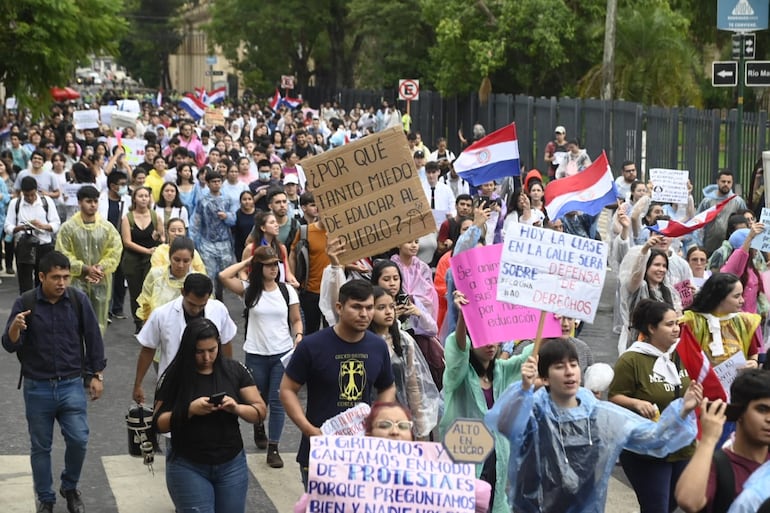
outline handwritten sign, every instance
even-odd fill
[[[95,109],[91,109],[89,110],[78,110],[73,113],[73,120],[75,128],[79,130],[98,128],[100,126],[99,121],[99,111]]]
[[[225,124],[225,117],[223,111],[219,109],[213,108],[207,108],[204,115],[204,124],[209,127],[224,126]]]
[[[474,348],[509,340],[513,338],[518,340],[535,338],[540,314],[539,310],[498,300],[497,284],[503,243],[489,246],[484,246],[465,251],[453,257],[450,261],[455,287],[467,297],[469,303],[463,307],[464,317]],[[547,315],[542,337],[556,337],[561,336],[560,322],[552,315]]]
[[[728,402],[729,400],[730,388],[738,373],[742,369],[746,366],[746,359],[742,351],[739,351],[728,359],[719,364],[714,366],[713,369],[727,394]]]
[[[454,420],[447,430],[443,440],[443,444],[453,461],[466,463],[483,464],[494,448],[494,437],[481,419],[459,418]]]
[[[453,462],[441,444],[429,442],[414,442],[372,437],[343,437],[311,436],[307,512],[364,513],[415,513],[419,512],[444,513],[475,513],[475,470],[473,465]]]
[[[339,414],[325,421],[320,427],[322,434],[326,435],[349,436],[363,436],[365,432],[364,422],[371,411],[370,405],[364,403],[360,403],[355,406],[346,410]]]
[[[650,180],[653,186],[651,195],[652,201],[677,204],[687,204],[689,195],[688,189],[689,171],[655,168],[650,169]]]
[[[307,188],[313,192],[320,216],[329,238],[341,237],[347,250],[339,257],[346,263],[386,251],[403,243],[436,231],[435,222],[402,130],[394,127],[303,161],[303,168],[307,177]]]
[[[497,294],[498,300],[564,315],[592,323],[597,311],[606,274],[607,246],[603,242],[515,222],[506,233],[499,271]]]
[[[682,304],[682,308],[687,308],[692,304],[694,297],[693,291],[694,287],[691,280],[687,279],[674,285],[674,287],[679,294]]]
[[[107,125],[111,125],[112,113],[117,110],[117,105],[105,105],[99,107],[100,118],[102,123]]]
[[[78,205],[77,195],[80,189],[85,185],[89,185],[91,184],[75,183],[66,183],[61,186],[62,199],[65,206],[70,206],[77,207]]]
[[[109,138],[108,141],[110,151],[119,144],[122,146],[125,151],[125,159],[133,168],[144,161],[145,153],[145,148],[147,141],[143,139],[131,139],[121,138],[119,143],[117,138]]]
[[[130,127],[136,129],[136,122],[138,117],[138,113],[116,110],[111,113],[110,120],[110,125],[113,129]]]
[[[770,252],[770,208],[763,207],[761,212],[760,221],[764,226],[764,231],[752,240],[750,247],[758,250],[761,252]]]

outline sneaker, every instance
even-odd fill
[[[120,312],[121,313],[112,313],[111,315],[113,318],[122,320],[127,319],[127,317],[124,313]]]
[[[54,503],[40,502],[39,502],[37,506],[36,512],[39,513],[53,513]]]
[[[60,493],[66,500],[67,505],[67,509],[69,513],[85,513],[85,508],[80,496],[81,495],[79,490],[75,489],[68,490],[60,489]]]
[[[13,276],[15,273],[13,268],[7,268],[5,272],[6,275]]]
[[[279,453],[277,444],[269,444],[267,452],[266,460],[268,465],[272,468],[283,468],[284,463]]]
[[[254,441],[258,449],[266,449],[268,445],[268,442],[263,422],[260,422],[254,425]]]

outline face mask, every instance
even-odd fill
[[[118,190],[118,195],[123,196],[128,194],[128,187],[124,185],[125,186],[120,186]]]
[[[269,172],[265,173],[261,173],[260,171],[259,176],[259,180],[262,181],[267,181],[270,179],[271,175]]]

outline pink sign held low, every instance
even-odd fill
[[[512,340],[535,339],[541,310],[498,301],[497,284],[502,248],[502,244],[488,245],[463,252],[451,258],[451,266],[456,289],[463,293],[470,302],[463,307],[463,316],[474,347],[479,347],[500,342]],[[560,322],[551,314],[547,314],[542,334],[544,338],[561,336]]]

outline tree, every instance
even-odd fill
[[[123,6],[122,0],[72,0],[62,1],[40,0],[15,0],[0,3],[0,18],[5,26],[0,32],[0,78],[7,90],[23,103],[40,110],[50,99],[50,87],[67,85],[73,77],[76,65],[87,62],[89,54],[115,53],[117,49],[116,41],[126,29],[126,23],[120,16]]]
[[[652,105],[668,106],[685,105],[701,106],[701,91],[699,81],[702,74],[699,55],[688,39],[689,21],[682,14],[672,11],[666,0],[644,0],[622,8],[618,11],[614,89],[616,98]],[[597,64],[586,73],[580,82],[581,96],[598,96],[601,79],[601,64]]]
[[[169,67],[169,56],[178,48],[182,41],[174,17],[183,4],[183,0],[166,0],[159,2],[152,0],[127,0],[131,3],[127,7],[127,17],[131,20],[130,31],[119,43],[120,53],[118,62],[126,68],[131,75],[142,80],[147,86],[158,87],[168,90],[172,89]]]

